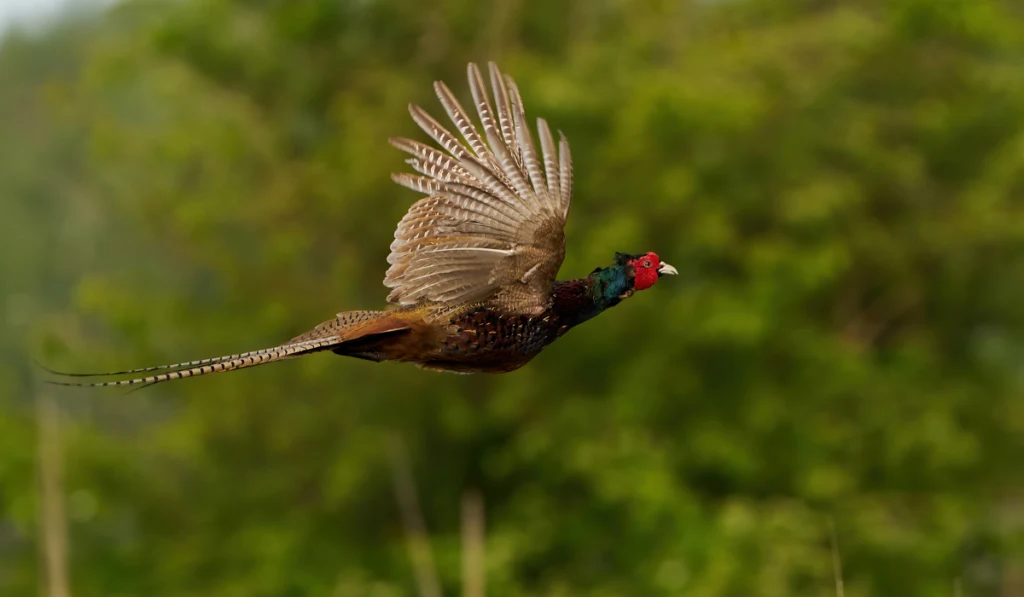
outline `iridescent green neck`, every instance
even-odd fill
[[[553,308],[563,322],[571,327],[590,319],[607,309],[616,305],[633,293],[632,265],[616,265],[606,268],[598,268],[585,278],[556,282],[554,290],[554,301]]]

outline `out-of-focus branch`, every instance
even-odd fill
[[[463,494],[461,512],[463,597],[485,597],[485,553],[484,549],[485,531],[485,514],[483,497],[478,490],[469,490]]]
[[[828,521],[832,558],[835,586],[835,592],[837,597],[845,597],[845,593],[841,559],[839,548],[837,535],[834,520],[830,517]]]
[[[42,554],[45,564],[46,594],[50,597],[70,597],[68,574],[68,533],[63,491],[60,417],[58,409],[49,394],[41,393],[36,396],[38,431],[38,453],[40,477],[41,505],[40,527],[42,539]]]
[[[515,22],[519,4],[518,0],[492,0],[490,14],[488,18],[488,24],[482,30],[484,34],[481,40],[487,45],[484,49],[492,60],[500,60],[504,51],[508,50],[508,33],[506,24]]]
[[[415,483],[405,446],[400,437],[396,435],[391,438],[391,453],[393,477],[396,496],[406,537],[407,546],[412,564],[420,597],[441,597],[440,585],[423,516],[418,500]]]

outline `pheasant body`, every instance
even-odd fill
[[[279,346],[227,356],[97,375],[148,375],[115,381],[92,383],[54,382],[65,386],[143,386],[171,380],[245,368],[324,351],[367,360],[409,362],[426,369],[466,373],[500,373],[518,369],[568,331],[641,290],[649,288],[662,276],[678,273],[652,252],[634,255],[617,253],[611,267],[599,268],[584,278],[554,281],[565,255],[564,229],[572,198],[572,162],[568,142],[561,134],[557,145],[544,119],[537,119],[538,147],[534,143],[516,84],[491,62],[488,71],[494,104],[479,68],[469,64],[468,82],[483,134],[445,84],[435,83],[436,93],[461,140],[418,106],[410,105],[410,116],[444,151],[407,139],[391,139],[393,146],[412,155],[406,162],[419,174],[393,174],[394,182],[427,195],[414,203],[396,229],[385,280],[392,309],[348,311]]]
[[[423,309],[416,308],[377,313],[378,320],[393,322],[384,327],[394,327],[398,321],[405,321],[406,328],[402,332],[365,336],[334,348],[334,353],[376,361],[407,361],[426,369],[464,373],[499,373],[512,371],[524,365],[567,331],[619,303],[635,291],[629,272],[630,266],[625,264],[597,270],[585,278],[556,282],[553,288],[550,306],[543,312],[536,314],[514,313],[485,304],[470,305],[446,316],[440,321],[430,321]],[[372,312],[340,313],[337,319],[321,324],[317,329],[332,329]],[[295,340],[308,341],[312,338],[305,334]]]
[[[454,333],[448,336],[441,352],[442,358],[422,365],[428,368],[464,372],[508,372],[523,366],[544,349],[571,329],[619,302],[618,293],[608,300],[600,290],[600,279],[596,274],[586,278],[557,282],[554,287],[551,306],[539,315],[519,314],[510,315],[487,307],[479,307],[462,313],[448,325],[455,327]]]

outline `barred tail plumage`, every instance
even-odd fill
[[[366,358],[374,337],[402,332],[409,329],[406,321],[394,317],[395,313],[376,311],[351,311],[340,313],[303,334],[275,347],[192,361],[105,373],[68,373],[56,371],[40,365],[46,371],[55,375],[67,377],[82,377],[128,375],[161,371],[162,373],[127,379],[98,382],[47,380],[50,384],[75,387],[125,387],[140,388],[167,381],[247,368],[323,351],[333,350],[342,354]]]
[[[266,349],[196,361],[131,370],[120,373],[100,374],[57,374],[73,376],[132,374],[142,372],[169,369],[176,370],[154,375],[123,380],[100,382],[75,382],[47,380],[50,384],[62,386],[81,387],[143,387],[167,381],[253,367],[307,354],[331,349],[340,342],[336,335],[297,342]]]
[[[160,365],[119,371],[97,372],[67,372],[52,369],[40,363],[36,364],[42,369],[48,373],[65,377],[102,377],[120,375],[128,375],[173,369],[182,369],[238,359],[270,352],[281,347],[277,347],[257,350],[234,354],[177,363]]]

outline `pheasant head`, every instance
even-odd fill
[[[624,270],[627,278],[632,278],[632,285],[634,290],[645,290],[653,286],[662,275],[678,275],[676,268],[660,260],[659,256],[654,251],[643,254],[635,255],[616,253],[616,265]]]
[[[676,268],[662,261],[656,253],[650,252],[642,254],[615,253],[613,266],[595,269],[588,278],[590,282],[590,294],[596,306],[601,310],[616,305],[639,290],[645,290],[652,287],[662,275],[678,275]]]

